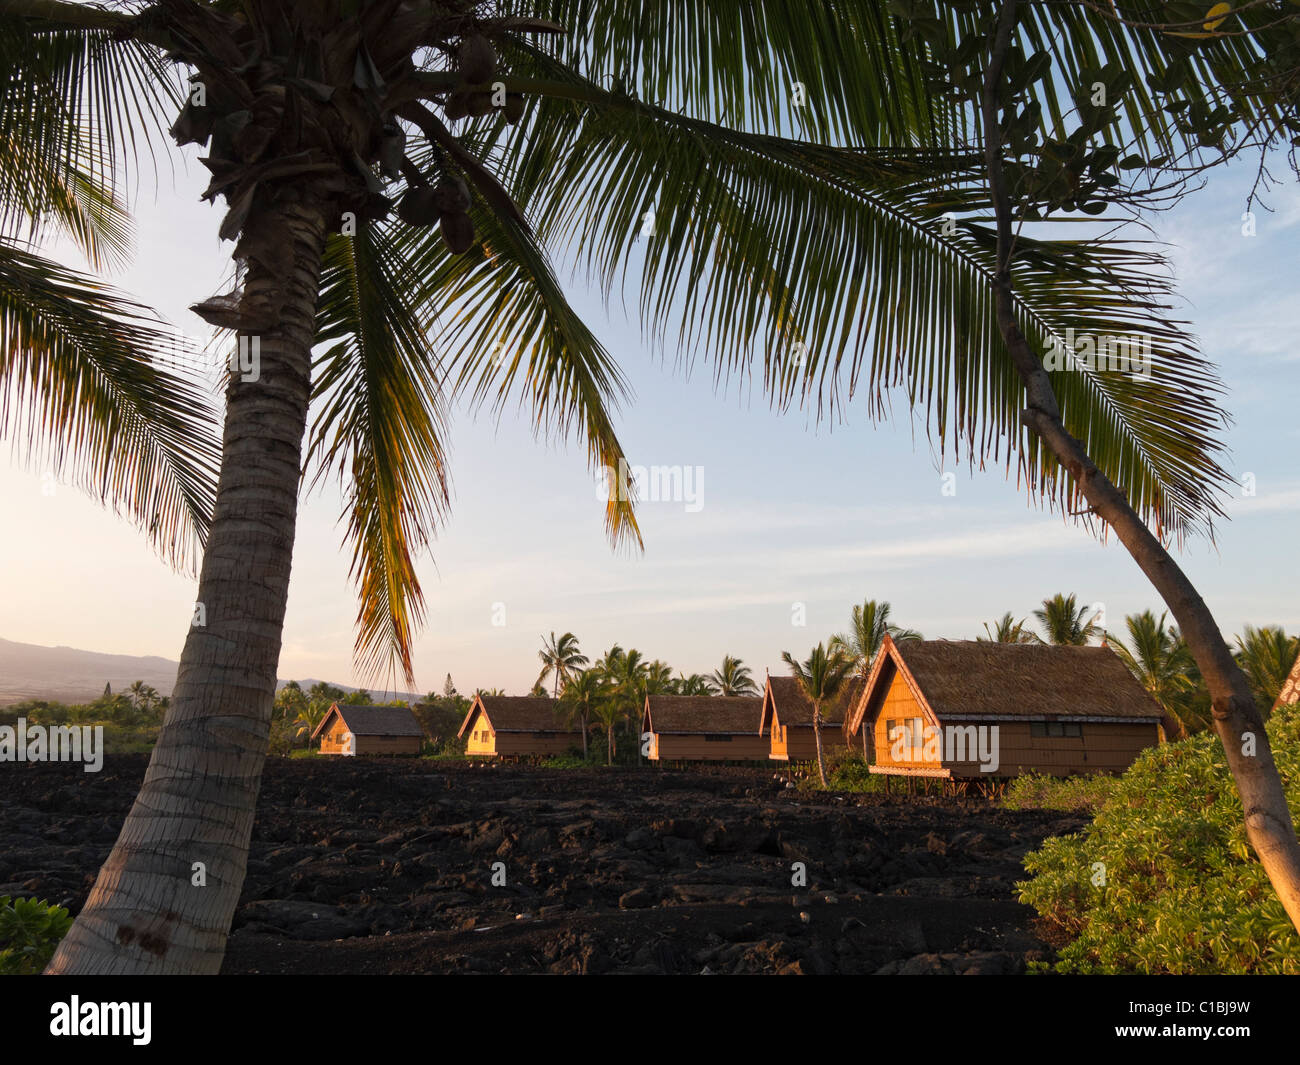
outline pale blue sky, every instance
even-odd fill
[[[1057,590],[1105,605],[1112,628],[1129,612],[1159,604],[1120,546],[1104,545],[1036,508],[998,471],[958,474],[955,498],[941,495],[941,471],[922,430],[898,401],[893,423],[873,427],[857,403],[844,424],[816,426],[801,411],[777,416],[760,394],[738,382],[716,393],[708,366],[688,378],[649,354],[636,326],[573,283],[570,295],[619,361],[636,395],[619,420],[622,439],[634,464],[703,467],[703,507],[690,513],[682,502],[642,505],[645,554],[613,553],[603,536],[602,511],[581,446],[556,447],[535,441],[526,416],[511,408],[499,423],[458,415],[453,433],[454,514],[420,568],[431,615],[415,654],[419,690],[438,688],[449,671],[462,691],[485,685],[524,692],[536,677],[541,633],[573,630],[592,658],[616,640],[687,672],[712,670],[726,653],[739,655],[761,676],[765,667],[781,672],[783,649],[800,654],[846,624],[851,605],[866,598],[890,599],[896,620],[934,637],[972,638],[1006,609],[1020,617]],[[1240,218],[1251,173],[1239,167],[1155,222],[1159,236],[1171,241],[1188,313],[1229,386],[1231,471],[1256,477],[1257,495],[1233,500],[1216,549],[1194,541],[1181,559],[1229,635],[1247,622],[1300,628],[1294,546],[1300,509],[1300,471],[1296,467],[1300,362],[1294,344],[1300,313],[1294,294],[1300,196],[1291,184],[1275,189],[1251,239],[1242,235]],[[45,496],[40,470],[25,470],[7,455],[0,467],[6,593],[0,600],[0,637],[129,654],[179,656],[194,597],[194,581],[170,573],[135,532],[68,487]],[[117,283],[194,334],[206,328],[185,307],[219,290],[230,248],[215,239],[218,211],[196,201],[205,173],[191,163],[188,174],[137,201],[138,255]],[[333,488],[309,496],[301,515],[280,675],[361,683],[350,666],[355,610]],[[793,625],[794,604],[804,604],[806,626]],[[497,603],[504,604],[505,626],[492,625]]]

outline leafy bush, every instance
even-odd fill
[[[72,923],[68,910],[64,907],[51,905],[44,900],[0,896],[0,975],[38,975],[47,965],[60,941],[70,928]]]
[[[1008,788],[1002,804],[1011,809],[1044,809],[1094,813],[1115,794],[1119,784],[1118,778],[1102,774],[1055,777],[1043,774],[1031,773],[1017,777]]]
[[[1247,841],[1241,807],[1217,736],[1209,733],[1147,750],[1120,779],[1088,829],[1079,834],[1049,839],[1024,861],[1033,878],[1018,885],[1021,900],[1033,906],[1070,943],[1060,950],[1056,971],[1072,973],[1300,973],[1300,941]],[[1275,711],[1267,728],[1294,819],[1300,819],[1300,706]]]

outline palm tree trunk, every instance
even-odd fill
[[[326,211],[303,195],[301,201],[253,210],[246,227],[292,249],[292,268],[273,272],[250,260],[245,286],[245,308],[278,324],[261,335],[259,378],[229,382],[218,495],[197,591],[207,624],[189,629],[170,708],[137,798],[85,906],[46,971],[59,974],[216,973],[221,967],[231,920],[242,889],[256,800],[267,749],[294,541],[302,448],[310,387],[310,358],[326,225]],[[207,886],[195,886],[197,863],[203,863]]]
[[[1212,698],[1214,722],[1242,802],[1248,838],[1293,924],[1300,930],[1300,845],[1261,715],[1248,683],[1202,597],[1163,545],[1133,509],[1128,500],[1094,464],[1083,445],[1065,429],[1049,377],[1015,321],[1009,258],[1012,246],[1011,211],[1002,165],[996,91],[1015,26],[1015,0],[1007,0],[1003,7],[984,85],[983,116],[986,161],[997,218],[998,273],[995,282],[998,327],[1026,388],[1027,406],[1020,418],[1039,437],[1071,477],[1092,511],[1113,530],[1170,609],[1201,671]]]
[[[588,742],[588,720],[585,712],[581,717],[582,738],[583,746],[583,758],[585,762],[589,757]]]
[[[828,785],[824,759],[821,730],[821,724],[820,703],[814,703],[814,710],[813,723],[818,771],[822,788],[826,789]]]

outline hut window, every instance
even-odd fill
[[[1081,724],[1077,723],[1053,722],[1031,722],[1031,736],[1052,738],[1067,737],[1081,738],[1082,733]]]
[[[901,731],[906,736],[906,746],[919,749],[923,744],[923,719],[919,717],[908,719],[886,719],[886,737],[891,743],[901,738],[897,733]]]

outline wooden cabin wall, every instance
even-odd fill
[[[419,755],[421,739],[417,736],[355,736],[355,742],[357,755]]]
[[[730,740],[717,741],[706,739],[703,734],[673,734],[657,733],[657,744],[652,746],[652,753],[657,755],[657,760],[670,761],[680,760],[701,761],[767,761],[771,752],[770,740],[766,737],[750,734],[730,734]]]
[[[548,733],[526,732],[497,732],[494,738],[495,745],[494,753],[501,756],[549,755],[562,755],[572,748],[581,750],[582,740],[580,732],[562,732]]]

